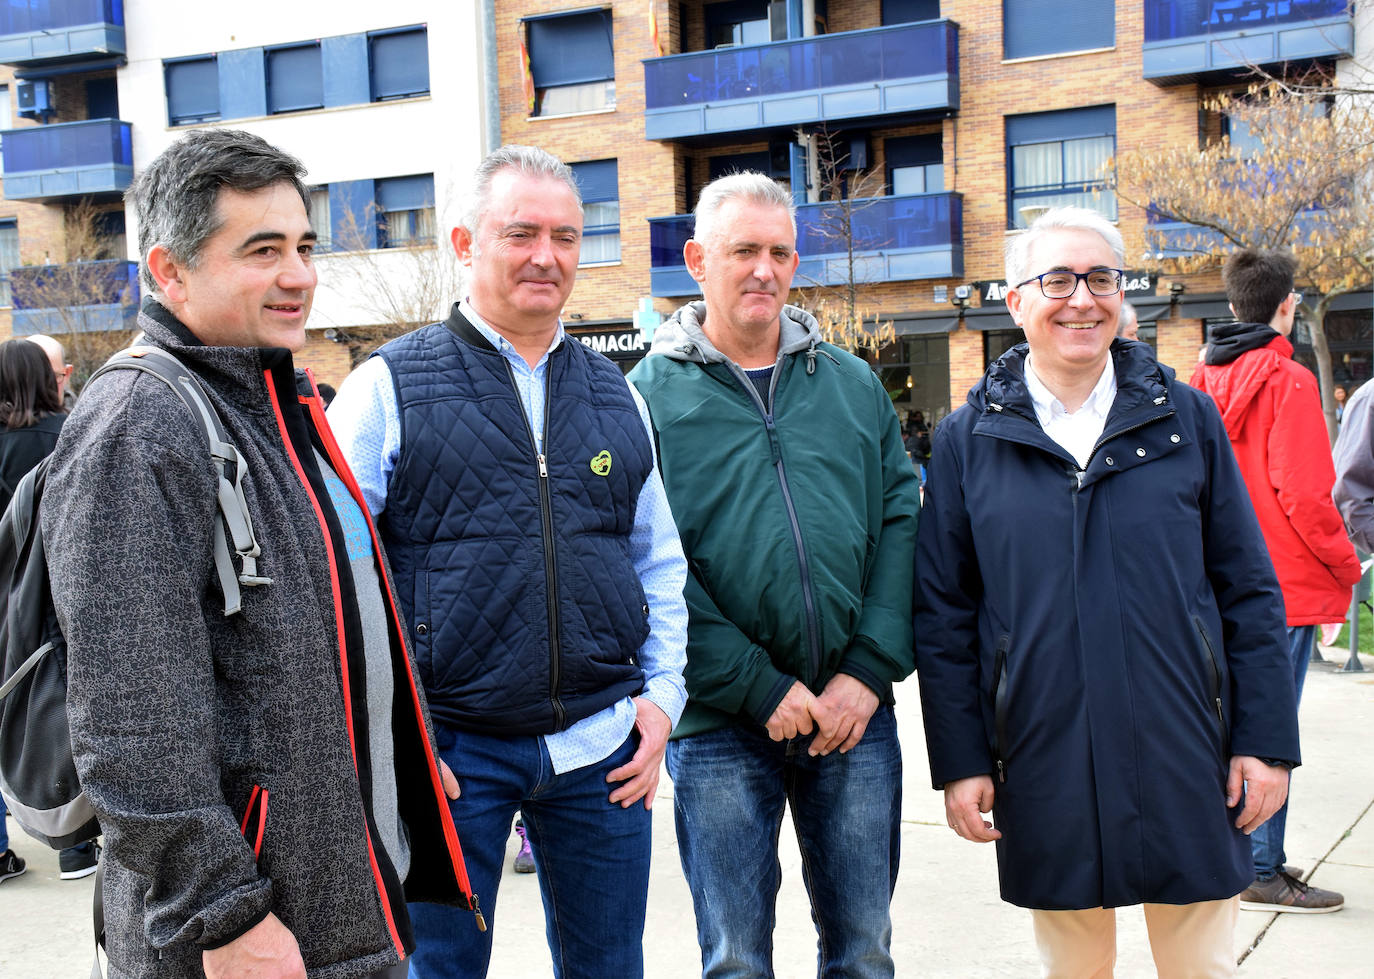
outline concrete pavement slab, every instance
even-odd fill
[[[1301,713],[1305,764],[1296,774],[1288,834],[1288,857],[1309,871],[1313,884],[1344,891],[1348,907],[1330,915],[1276,915],[1242,911],[1236,939],[1238,958],[1254,945],[1238,971],[1241,979],[1295,979],[1307,976],[1374,977],[1374,756],[1374,661],[1366,659],[1370,674],[1342,674],[1318,667],[1309,675]],[[893,905],[893,950],[899,976],[943,978],[1036,976],[1040,972],[1027,912],[999,901],[994,848],[961,841],[945,824],[941,795],[930,789],[915,681],[899,686],[898,722],[904,747],[903,862]],[[29,874],[0,885],[0,978],[85,977],[90,966],[89,923],[91,881],[59,882],[55,854],[30,841],[10,822],[14,846],[31,862]],[[654,810],[654,848],[645,939],[646,975],[652,979],[689,979],[700,971],[691,901],[677,857],[671,802],[672,787],[665,774]],[[491,979],[537,979],[551,974],[537,880],[506,872],[496,914]],[[816,944],[795,841],[785,819],[779,850],[783,873],[775,934],[776,973],[788,979],[815,975]],[[1142,914],[1138,908],[1118,912],[1118,978],[1154,976]],[[507,853],[507,868],[515,852],[513,836]],[[763,845],[758,841],[740,839],[739,846]]]

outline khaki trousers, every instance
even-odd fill
[[[1235,976],[1234,932],[1239,910],[1239,897],[1182,905],[1147,904],[1143,905],[1151,951],[1160,979],[1228,979]],[[1116,957],[1115,910],[1097,908],[1073,911],[1031,911],[1044,979],[1111,979]]]

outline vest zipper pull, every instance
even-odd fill
[[[548,478],[548,473],[545,454],[539,452],[537,456],[539,471],[539,476],[542,478]]]

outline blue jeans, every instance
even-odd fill
[[[672,782],[680,858],[693,897],[704,977],[772,977],[772,938],[781,872],[777,851],[785,804],[790,806],[802,858],[803,875],[819,937],[818,974],[822,977],[892,977],[890,906],[897,876],[900,842],[901,760],[893,708],[880,705],[858,746],[847,753],[812,758],[806,752],[813,735],[774,743],[761,728],[734,726],[669,742],[667,763]]]
[[[1284,841],[1288,805],[1286,800],[1284,805],[1268,820],[1251,834],[1250,839],[1256,879],[1261,880],[1271,880],[1285,864]],[[1293,668],[1295,688],[1299,704],[1318,626],[1302,626],[1288,628],[1290,664]]]
[[[563,979],[639,978],[643,975],[642,947],[651,847],[651,817],[640,802],[626,809],[609,802],[608,772],[629,762],[638,744],[634,734],[604,761],[559,775],[554,774],[543,740],[537,736],[495,737],[459,731],[435,724],[438,752],[460,780],[461,796],[450,805],[473,889],[480,901],[489,931],[478,932],[472,913],[434,904],[408,904],[418,946],[411,960],[411,979],[466,979],[486,976],[496,921],[496,897],[513,816],[521,811],[532,847],[546,916],[546,931],[555,976]]]

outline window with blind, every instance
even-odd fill
[[[220,107],[218,66],[216,57],[212,55],[164,62],[164,72],[169,124],[174,126],[195,124],[220,119]]]
[[[266,49],[265,53],[268,111],[273,114],[321,108],[325,105],[320,43],[308,44]]]
[[[611,11],[607,8],[527,18],[524,23],[527,34],[527,47],[535,92],[535,115],[555,115],[614,108],[616,103],[615,92]]]
[[[385,101],[429,94],[429,57],[426,28],[420,27],[372,33],[368,35],[371,88],[372,101]]]
[[[328,187],[324,184],[310,189],[310,215],[311,225],[317,236],[315,250],[319,252],[326,252],[332,250],[333,242],[330,201]]]
[[[620,210],[618,190],[618,161],[612,159],[571,164],[583,201],[584,222],[579,265],[589,265],[618,262],[621,258],[620,239]]]
[[[1104,166],[1115,154],[1115,107],[1111,105],[1006,117],[1008,173],[1008,228],[1026,228],[1038,208],[1071,205],[1097,210],[1110,220],[1117,220],[1116,196],[1109,186]]]
[[[944,192],[942,139],[940,133],[917,136],[886,139],[884,145],[885,161],[888,175],[889,193],[893,195],[935,193]]]
[[[408,247],[435,244],[436,234],[433,174],[424,174],[380,179],[375,181],[376,203],[378,218],[378,243],[380,247]]]
[[[2,220],[0,224],[0,306],[12,306],[10,271],[20,264],[17,222],[13,220]]]
[[[1113,47],[1115,43],[1115,0],[1003,0],[1004,58],[1015,59]]]

